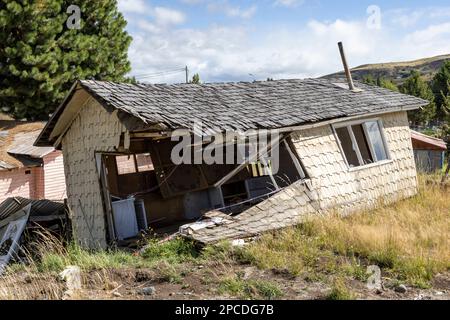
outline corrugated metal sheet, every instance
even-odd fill
[[[65,206],[63,202],[59,202],[47,200],[34,200],[18,197],[13,198],[9,198],[0,204],[0,220],[4,219],[30,204],[31,206],[30,216],[39,216],[60,215],[64,214]]]
[[[34,141],[46,123],[42,122],[31,122],[7,120],[4,120],[0,122],[0,170],[9,170],[17,168],[33,167],[42,165],[42,158],[55,150],[51,147],[37,148],[32,145]]]
[[[45,156],[54,151],[54,148],[50,147],[36,147],[28,145],[19,145],[15,147],[8,150],[8,153],[16,155],[26,155],[35,158],[41,158]]]
[[[447,148],[446,143],[441,139],[429,136],[413,130],[411,130],[411,137],[413,141],[414,150],[415,149],[421,149],[423,148],[416,147],[414,141],[420,142],[416,144],[424,146],[423,149],[427,150],[428,149],[445,151]]]
[[[0,161],[0,168],[3,169],[12,169],[16,167],[16,166],[10,164],[1,160]]]
[[[55,150],[53,147],[37,147],[33,146],[33,143],[38,136],[41,131],[34,131],[32,132],[28,132],[20,133],[15,136],[14,141],[10,148],[9,148],[7,152],[14,155],[21,155],[28,156],[34,158],[42,158]]]

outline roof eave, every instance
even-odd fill
[[[54,141],[50,141],[48,138],[44,138],[44,136],[49,130],[53,130],[52,126],[54,126],[54,122],[58,120],[59,116],[61,115],[65,108],[65,107],[70,100],[74,93],[75,93],[76,89],[80,82],[77,80],[72,86],[63,101],[58,107],[52,115],[41,132],[36,140],[33,144],[33,146],[40,147],[55,147],[56,149],[60,146],[54,146]]]

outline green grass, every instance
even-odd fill
[[[168,262],[175,263],[179,263],[189,261],[191,261],[197,257],[198,257],[198,252],[195,247],[192,241],[180,238],[176,238],[176,239],[162,243],[158,243],[157,240],[151,240],[142,255],[143,258],[149,261],[153,261],[164,260]]]
[[[270,300],[280,298],[283,296],[282,290],[275,284],[269,281],[263,280],[245,280],[237,276],[228,277],[221,280],[219,286],[219,293],[223,294],[227,293],[242,299],[257,299],[261,298]]]
[[[174,266],[184,262],[191,261],[196,258],[198,254],[192,242],[181,238],[177,238],[159,245],[156,240],[150,240],[149,244],[141,255],[121,250],[87,250],[74,243],[70,244],[65,247],[55,239],[36,245],[37,257],[29,258],[30,262],[29,267],[22,264],[13,264],[8,269],[8,273],[22,271],[26,268],[32,267],[38,272],[59,272],[70,265],[75,265],[80,267],[84,271],[103,269],[142,268],[152,268],[161,263]],[[176,282],[174,274],[171,269],[167,267],[163,269],[169,280]]]
[[[342,279],[338,278],[334,282],[330,292],[326,297],[327,300],[353,300],[355,299],[355,295],[348,288],[345,283]]]
[[[144,260],[127,252],[111,250],[105,251],[91,251],[83,249],[77,245],[71,243],[67,248],[65,253],[55,252],[49,252],[42,254],[41,259],[36,264],[38,271],[43,272],[62,271],[67,265],[76,265],[86,271],[96,269],[109,269],[131,267],[144,267],[150,264]]]

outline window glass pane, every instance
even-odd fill
[[[369,139],[373,147],[374,152],[376,157],[376,161],[386,160],[387,158],[387,154],[382,137],[379,126],[377,121],[370,121],[365,123],[369,137]]]
[[[139,172],[150,171],[154,170],[154,168],[150,154],[146,153],[147,154],[138,154],[136,155],[136,159],[138,170]]]
[[[120,175],[124,174],[135,173],[136,169],[134,159],[134,155],[126,155],[122,156],[116,156],[116,161],[118,173]]]
[[[336,131],[337,135],[339,139],[344,153],[348,163],[350,167],[355,167],[360,165],[358,159],[357,155],[354,149],[347,127],[343,127],[341,128],[337,128]]]
[[[357,125],[353,125],[352,128],[353,132],[359,148],[364,164],[368,164],[373,163],[373,160],[365,134],[363,128],[364,127],[361,124]]]

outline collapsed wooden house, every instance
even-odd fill
[[[337,209],[346,212],[375,206],[381,200],[387,203],[416,194],[416,172],[406,111],[426,105],[427,101],[381,88],[359,84],[357,89],[349,90],[345,84],[321,79],[306,79],[243,83],[155,85],[84,81],[77,82],[65,100],[52,116],[36,142],[36,146],[50,146],[63,150],[67,187],[68,205],[73,219],[74,237],[88,247],[102,247],[137,233],[139,228],[152,227],[178,226],[204,218],[202,222],[181,227],[182,233],[204,243],[214,242],[224,238],[233,239],[255,235],[267,230],[281,228],[298,223],[303,215]],[[174,163],[171,157],[176,142],[172,138],[176,129],[185,129],[186,135],[202,138],[201,150],[214,141],[205,138],[223,136],[229,132],[252,132],[276,131],[280,138],[270,140],[265,150],[252,159],[248,158],[236,164]],[[279,169],[275,173],[264,155],[276,149],[279,154]],[[194,119],[202,122],[202,128],[192,128]],[[223,145],[234,145],[237,141],[222,139]]]

